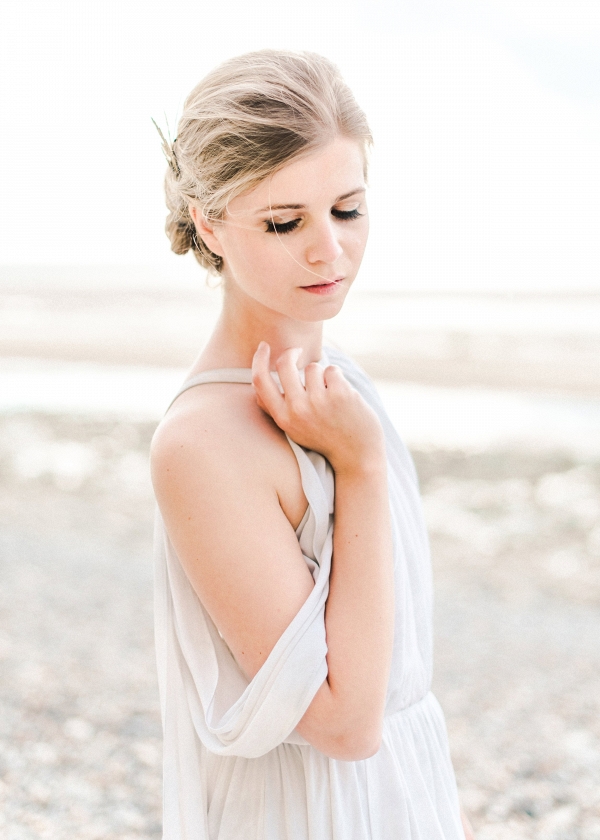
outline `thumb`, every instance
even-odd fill
[[[258,394],[256,394],[256,401],[259,408],[264,412],[270,416],[271,416],[267,408],[263,402]]]

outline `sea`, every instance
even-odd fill
[[[561,449],[600,454],[600,292],[496,293],[360,289],[353,290],[341,314],[326,326],[326,340],[350,353],[373,376],[390,417],[409,446],[469,450],[513,446]],[[167,274],[139,267],[20,267],[0,267],[0,413],[28,412],[115,417],[158,422],[209,333],[219,311],[220,291],[189,275],[172,280]]]

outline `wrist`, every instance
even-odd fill
[[[344,477],[359,479],[363,480],[371,477],[373,478],[384,477],[387,475],[387,460],[386,456],[385,445],[381,445],[361,454],[352,453],[352,457],[331,460],[331,465],[337,478]]]

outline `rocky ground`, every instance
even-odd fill
[[[436,586],[436,666],[434,687],[445,709],[462,801],[477,830],[477,840],[595,840],[600,834],[600,463],[576,461],[558,453],[519,453],[512,451],[466,456],[460,453],[416,453],[432,541]]]
[[[0,603],[0,756],[1,836],[9,840],[140,840],[160,837],[160,724],[153,652],[151,539],[153,507],[146,467],[151,424],[37,415],[13,415],[0,418],[0,562],[3,570]],[[600,463],[554,452],[462,452],[419,451],[415,453],[431,532],[436,582],[436,692],[445,710],[462,799],[475,827],[478,840],[594,840],[600,836]]]

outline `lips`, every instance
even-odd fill
[[[337,288],[341,283],[344,278],[343,277],[330,280],[327,280],[321,283],[300,287],[303,290],[314,295],[318,295],[325,296],[334,294]]]
[[[329,280],[324,279],[322,282],[318,283],[310,284],[306,286],[302,286],[301,288],[312,288],[316,286],[321,286],[325,287],[339,282],[345,278],[341,277],[336,277]]]

